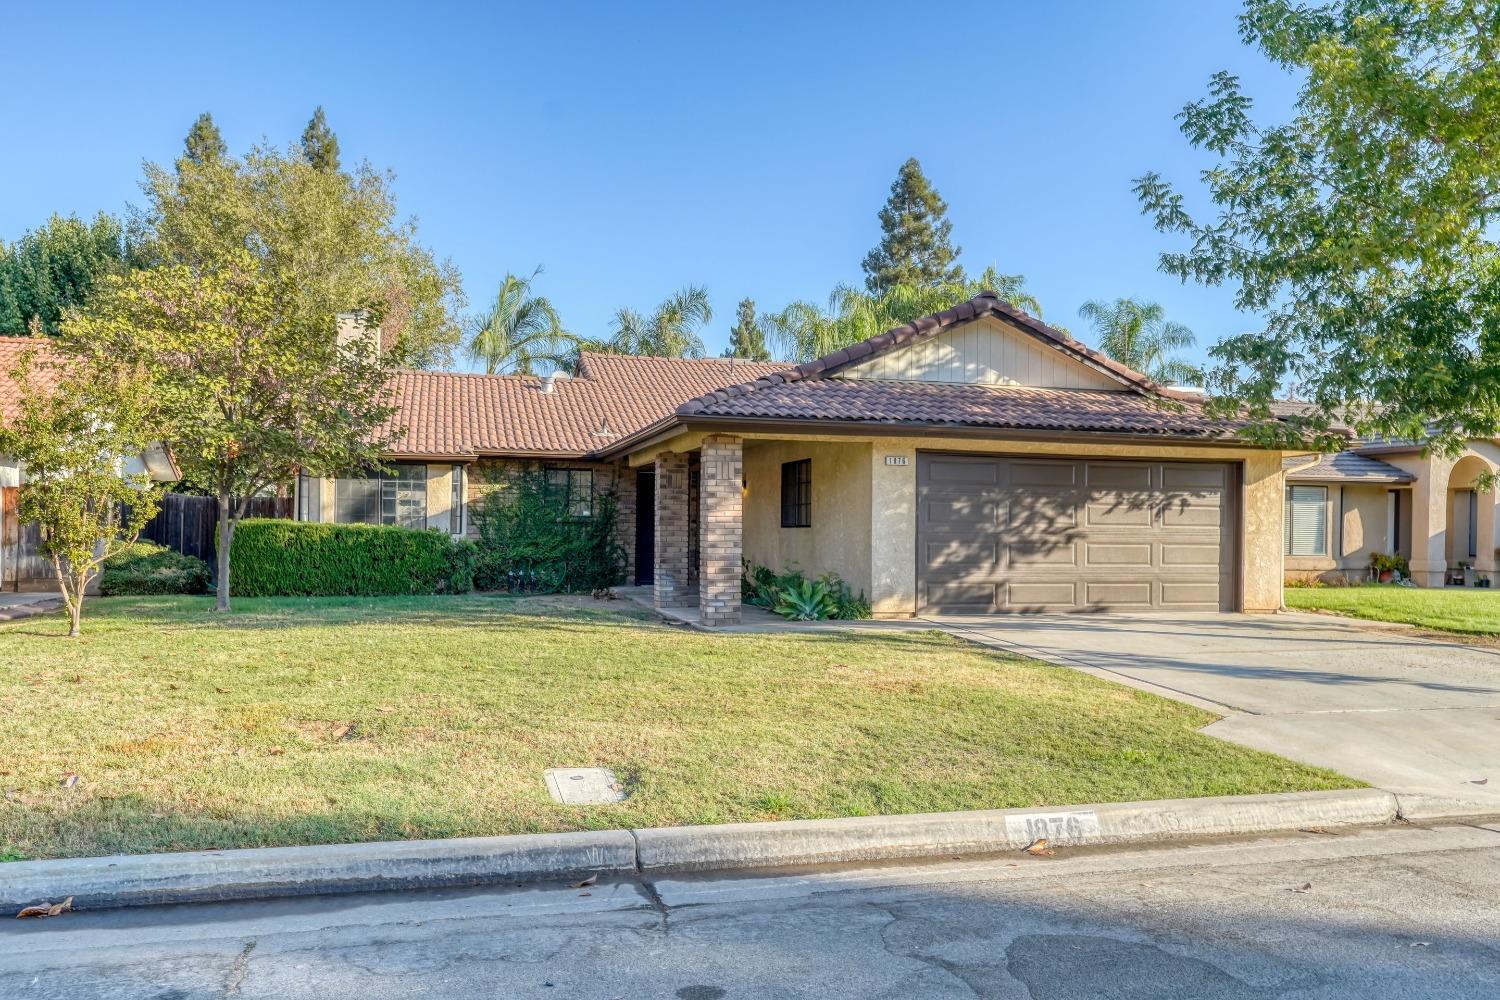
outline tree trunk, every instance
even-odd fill
[[[223,612],[230,612],[230,552],[234,526],[230,494],[220,491],[218,498],[218,543],[216,555],[216,576],[217,580],[216,611]]]

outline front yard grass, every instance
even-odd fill
[[[1480,636],[1500,636],[1500,592],[1491,589],[1423,588],[1371,584],[1351,587],[1306,587],[1285,589],[1285,602],[1288,607],[1304,610],[1329,611],[1372,620],[1409,624],[1438,631]]]
[[[32,618],[0,627],[0,857],[45,857],[933,811],[1351,787],[1356,781],[1199,734],[1212,714],[1066,669],[978,650],[939,634],[704,635],[655,624],[616,605],[578,599],[439,598],[238,600],[233,616],[216,617],[201,598],[112,598],[91,602],[82,640],[68,640],[57,618]],[[550,801],[541,778],[545,766],[609,766],[626,782],[631,798],[612,806],[566,807]]]

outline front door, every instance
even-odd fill
[[[636,478],[635,583],[642,586],[654,584],[655,524],[655,470],[638,470]]]

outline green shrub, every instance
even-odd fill
[[[232,587],[235,596],[361,596],[460,593],[473,589],[474,547],[439,530],[418,530],[381,525],[308,523],[286,520],[248,519],[238,525],[231,547]]]
[[[820,620],[831,619],[848,620],[872,618],[872,607],[862,591],[856,596],[847,583],[836,572],[827,572],[815,581],[808,581],[802,572],[795,570],[779,575],[766,567],[743,561],[742,598],[746,603],[772,611],[792,620]]]
[[[527,470],[505,474],[502,487],[491,492],[473,508],[473,520],[479,535],[475,579],[479,589],[553,593],[587,593],[617,585],[624,579],[627,554],[616,538],[617,504],[614,493],[602,492],[594,495],[591,517],[577,517],[570,513],[571,498],[548,481],[544,470]]]
[[[124,548],[105,561],[102,567],[99,582],[100,593],[105,596],[123,596],[177,594],[195,595],[205,593],[212,577],[210,567],[201,560],[152,543],[139,541]]]

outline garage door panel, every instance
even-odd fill
[[[1071,609],[1077,607],[1075,584],[1071,582],[1055,582],[1041,581],[1033,582],[1013,581],[1006,586],[1006,610],[1038,610]]]
[[[1169,567],[1199,567],[1217,570],[1219,566],[1219,545],[1212,543],[1197,544],[1175,543],[1163,543],[1161,555],[1161,565]]]
[[[1153,466],[1146,464],[1108,463],[1098,463],[1090,462],[1085,467],[1086,482],[1089,489],[1113,490],[1150,491],[1153,487]]]
[[[1010,462],[1008,485],[1011,489],[1019,489],[1039,487],[1072,487],[1077,485],[1080,471],[1076,463],[1064,462],[1014,460]]]
[[[1074,568],[1080,565],[1079,558],[1079,544],[1074,541],[1065,540],[1060,542],[1037,541],[1033,542],[1014,542],[1007,547],[1009,556],[1008,566],[1012,570],[1047,567],[1056,568]]]
[[[1153,544],[1148,542],[1113,543],[1088,542],[1085,546],[1086,557],[1083,564],[1087,567],[1127,567],[1151,570],[1153,563]]]
[[[1038,489],[1014,494],[1007,498],[1006,515],[1001,521],[1009,527],[1026,532],[1053,531],[1077,527],[1079,518],[1079,495],[1074,491],[1057,491]]]
[[[930,574],[951,576],[955,573],[978,571],[983,572],[996,569],[1001,565],[999,540],[994,539],[982,540],[948,539],[940,541],[928,541],[923,544],[924,565],[928,567]]]
[[[918,455],[919,596],[924,610],[959,613],[996,611],[1172,608],[1178,610],[1215,610],[1234,595],[1228,565],[1232,557],[1233,481],[1230,465],[972,456]]]
[[[955,458],[932,458],[927,465],[927,480],[934,485],[961,484],[968,486],[995,486],[999,484],[1000,467],[997,463],[984,461],[979,462]]]
[[[1162,466],[1162,488],[1167,491],[1212,489],[1221,491],[1228,486],[1227,467],[1220,465],[1169,464]]]
[[[1086,605],[1108,608],[1124,608],[1131,607],[1148,608],[1152,607],[1153,585],[1150,580],[1128,581],[1092,580],[1084,583]]]
[[[1206,581],[1199,582],[1184,581],[1180,582],[1162,582],[1161,606],[1183,610],[1215,611],[1220,609],[1220,588],[1216,582]]]
[[[1086,507],[1085,523],[1091,527],[1150,527],[1156,511],[1149,495],[1126,496],[1091,496]]]

